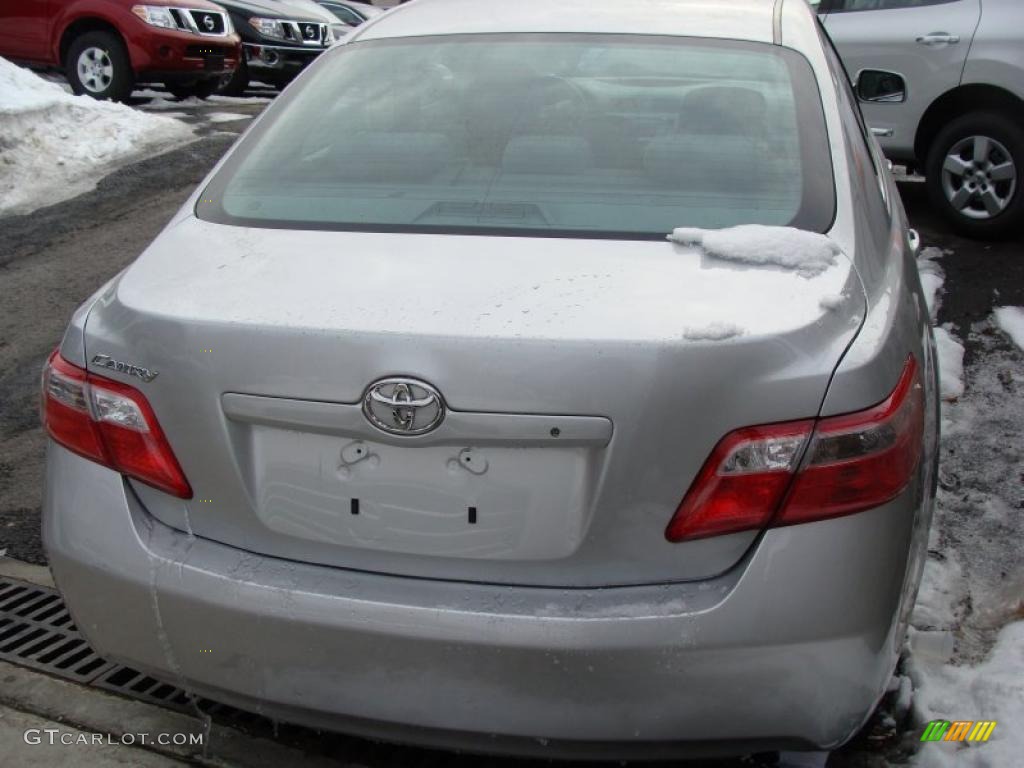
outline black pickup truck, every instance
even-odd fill
[[[252,79],[282,88],[349,28],[335,16],[312,0],[218,0],[218,4],[227,10],[236,30],[241,37],[244,54],[241,63],[223,87],[222,92],[231,95],[241,95]]]

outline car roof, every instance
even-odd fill
[[[415,0],[396,9],[357,34],[353,40],[362,40],[447,34],[478,34],[512,32],[535,33],[606,33],[668,35],[735,39],[771,43],[774,39],[774,9],[778,0]]]

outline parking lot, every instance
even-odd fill
[[[978,678],[1013,675],[1014,669],[984,670],[1000,629],[1024,617],[1024,582],[1019,553],[1024,524],[1024,470],[1022,390],[1024,386],[1024,352],[993,320],[995,308],[1024,306],[1024,234],[1000,243],[958,238],[930,208],[922,182],[904,178],[899,189],[911,223],[921,233],[927,270],[945,275],[938,293],[936,324],[964,345],[964,390],[943,403],[940,490],[925,579],[907,653],[889,694],[859,737],[826,759],[828,767],[875,768],[908,764],[919,745],[915,719],[924,714],[950,718],[948,693],[964,694],[952,703],[972,712],[996,699],[948,679],[948,665],[978,667]],[[193,127],[197,138],[169,153],[135,162],[104,177],[87,193],[28,214],[0,217],[0,404],[0,559],[46,566],[40,535],[45,435],[39,424],[39,373],[77,306],[138,256],[238,136],[274,97],[271,91],[257,86],[242,97],[179,101],[160,91],[138,91],[129,103],[137,110],[175,118]],[[530,762],[477,758],[403,748],[272,723],[226,719],[214,730],[205,756],[184,752],[146,753],[144,760],[223,761],[233,765],[265,765],[267,760],[245,744],[272,743],[286,749],[275,760],[346,766],[463,765],[524,766]],[[68,695],[57,690],[22,696],[32,683],[10,677],[0,689],[0,703],[18,711],[17,728],[46,717],[88,730],[114,727],[110,722],[42,707],[38,701]],[[774,755],[714,766],[776,766]],[[913,678],[915,715],[899,681]]]

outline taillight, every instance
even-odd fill
[[[180,498],[192,498],[192,490],[173,453],[146,398],[134,388],[81,369],[67,362],[55,351],[51,356],[43,373],[42,392],[42,419],[47,432],[53,439],[73,452]]]
[[[924,425],[924,395],[914,358],[909,358],[895,389],[885,401],[865,411],[834,417],[741,429],[726,436],[716,447],[688,491],[665,532],[667,540],[675,542],[773,526],[787,525],[848,515],[882,505],[898,496],[910,484],[921,457]]]

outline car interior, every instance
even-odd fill
[[[295,133],[291,140],[266,139],[276,150],[254,151],[233,180],[224,201],[234,215],[330,221],[405,226],[481,225],[510,228],[625,231],[662,236],[677,226],[726,226],[740,220],[789,225],[807,204],[807,151],[828,152],[820,106],[811,101],[819,122],[801,120],[807,98],[793,83],[793,64],[758,48],[696,44],[684,52],[645,42],[613,50],[583,39],[574,47],[513,39],[493,45],[466,42],[426,48],[414,44],[356,45],[344,55],[366,57],[365,67],[347,67],[298,93],[295,105],[270,133]],[[274,197],[285,185],[290,194]]]

